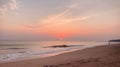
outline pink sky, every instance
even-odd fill
[[[1,24],[0,31],[0,36],[2,39],[15,40],[13,39],[19,40],[23,40],[26,35],[27,35],[26,40],[30,38],[33,40],[54,40],[58,38],[58,39],[69,40],[82,40],[82,39],[86,40],[90,40],[90,36],[91,38],[91,40],[104,40],[118,38],[120,37],[120,33],[119,29],[120,23],[120,1],[118,0],[74,0],[50,0],[52,1],[46,0],[47,1],[42,0],[38,1],[32,0],[27,1],[25,0],[3,0],[1,1],[0,2],[0,26]]]

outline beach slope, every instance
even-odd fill
[[[0,67],[120,67],[120,44],[116,45],[117,44],[113,45],[107,45],[94,47],[85,49],[72,52],[68,53],[64,53],[59,55],[45,58],[40,58],[25,60],[10,62],[4,63],[0,63]]]

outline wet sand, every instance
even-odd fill
[[[68,53],[64,53],[59,55],[54,56],[45,58],[39,58],[26,60],[16,61],[12,62],[0,63],[0,67],[120,67],[120,44],[117,44],[113,45],[107,45],[94,47],[85,49],[72,52]]]

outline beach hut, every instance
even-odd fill
[[[120,43],[120,39],[117,39],[113,40],[109,40],[108,43],[110,46],[112,42],[112,44],[116,44]]]

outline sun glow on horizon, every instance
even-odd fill
[[[30,37],[34,40],[42,38],[41,39],[41,40],[48,39],[53,40],[57,38],[60,40],[72,38],[75,39],[89,39],[89,37],[94,36],[91,38],[95,39],[103,37],[103,38],[107,38],[120,37],[120,30],[119,32],[120,26],[120,15],[119,17],[120,11],[120,0],[109,0],[111,1],[105,0],[62,0],[34,0],[36,1],[32,0],[28,1],[29,0],[0,0],[0,35],[1,33],[0,38],[9,39],[19,39],[23,40],[25,35],[26,36],[29,37],[25,39],[29,39]],[[2,30],[2,34],[1,32]]]

